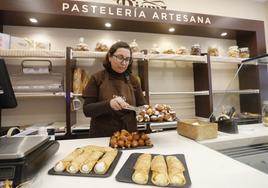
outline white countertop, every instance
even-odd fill
[[[268,175],[237,161],[232,159],[194,141],[178,135],[176,131],[168,131],[159,133],[149,134],[154,146],[153,148],[140,150],[128,150],[124,151],[113,173],[110,177],[106,178],[80,177],[73,177],[48,175],[48,170],[58,161],[63,158],[74,149],[81,146],[92,144],[102,146],[107,146],[109,139],[105,138],[70,140],[60,141],[60,146],[59,150],[47,163],[39,172],[33,180],[31,187],[42,188],[76,188],[80,187],[119,188],[141,187],[140,185],[117,182],[114,178],[127,159],[132,152],[163,154],[184,154],[185,156],[192,184],[191,188],[254,188],[252,187],[261,188],[268,188]],[[148,187],[155,187],[153,186],[145,186]]]
[[[268,143],[268,127],[265,126],[261,123],[257,124],[238,125],[238,134],[231,134],[220,132],[218,132],[218,137],[214,139],[210,139],[202,141],[198,142],[212,149],[219,150],[223,149],[236,147],[245,146],[263,143]]]

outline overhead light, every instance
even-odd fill
[[[34,18],[29,18],[29,21],[33,23],[38,23],[38,20]]]
[[[111,23],[107,22],[106,24],[105,22],[105,27],[109,28],[113,25]]]
[[[170,29],[169,27],[169,32],[174,32],[175,30],[175,28],[171,27]]]
[[[228,35],[228,33],[226,32],[222,32],[224,33],[221,33],[222,38],[223,37]]]

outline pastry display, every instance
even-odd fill
[[[96,45],[95,51],[102,52],[107,52],[109,50],[108,45],[105,44],[101,42],[98,42]]]
[[[169,185],[169,178],[168,174],[167,167],[164,157],[165,156],[159,155],[154,157],[151,163],[151,167],[152,175],[151,180],[153,184],[160,186],[165,186]]]
[[[148,105],[144,105],[144,109],[141,111],[139,113],[136,117],[137,121],[140,122],[156,122],[169,121],[174,121],[177,119],[176,114],[176,113],[171,107],[171,106],[164,104],[157,104],[153,107]]]
[[[122,167],[119,172],[116,176],[116,180],[121,182],[134,183],[142,185],[169,186],[167,187],[188,187],[191,185],[191,181],[185,160],[184,154],[163,155],[159,154],[141,153],[132,153]]]
[[[57,172],[61,172],[65,170],[76,157],[78,157],[82,152],[83,154],[83,149],[79,148],[76,149],[71,153],[68,155],[62,160],[55,164],[57,165],[54,166],[54,170]]]
[[[244,48],[239,48],[239,57],[242,58],[249,58],[250,57],[249,48],[247,47],[242,47]]]
[[[150,51],[150,53],[155,54],[160,54],[160,49],[157,44],[154,44]]]
[[[209,47],[207,51],[210,56],[219,56],[219,53],[218,48],[214,47]]]
[[[182,46],[180,47],[176,50],[176,54],[181,55],[187,55],[188,53],[188,49],[186,47]]]
[[[88,174],[92,171],[93,167],[96,174],[105,174],[108,170],[115,159],[119,151],[110,147],[103,147],[91,145],[83,147],[79,148],[78,148],[68,155],[62,160],[56,163],[56,164],[53,168],[55,172],[60,172],[74,174],[80,173],[84,174]]]
[[[113,161],[117,155],[118,151],[116,149],[112,149],[114,150],[107,151],[104,155],[97,163],[94,168],[95,173],[98,174],[105,174],[109,168]]]
[[[129,45],[133,53],[138,52],[139,52],[139,47],[136,41],[136,39],[135,39],[130,43],[129,44]]]
[[[89,51],[89,48],[87,44],[85,42],[84,44],[84,39],[82,36],[80,39],[79,37],[79,42],[76,46],[75,48],[74,46],[74,50],[77,51]]]
[[[89,157],[92,152],[92,150],[87,150],[85,151],[72,160],[70,164],[68,165],[66,170],[70,173],[77,173],[80,169],[82,166],[84,161]]]
[[[237,58],[239,57],[239,51],[238,46],[230,46],[228,50],[228,57],[232,57]]]
[[[185,184],[186,182],[183,172],[185,171],[185,169],[183,165],[179,159],[176,158],[178,157],[172,156],[167,156],[166,159],[168,169],[169,181],[170,179],[170,184],[176,186],[181,186]]]
[[[172,49],[168,49],[166,50],[165,50],[161,53],[166,54],[175,54],[175,51]]]
[[[140,184],[147,184],[149,177],[149,172],[150,170],[152,157],[151,154],[141,154],[138,158],[134,166],[134,172],[132,176],[132,179],[135,183]]]
[[[91,172],[93,168],[97,162],[99,158],[103,155],[104,152],[103,151],[99,151],[98,150],[91,152],[90,155],[89,154],[87,158],[84,162],[83,160],[83,163],[80,168],[80,172],[83,173],[87,173]]]
[[[191,49],[191,53],[189,54],[194,55],[201,55],[201,48],[200,44],[195,44],[193,45],[192,45]]]
[[[124,149],[129,148],[135,148],[141,146],[152,146],[151,140],[147,134],[143,133],[134,132],[130,133],[127,131],[123,129],[123,130],[115,132],[111,138],[110,139],[110,146],[114,148],[120,148]]]

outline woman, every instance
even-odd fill
[[[113,44],[107,53],[104,64],[103,65],[105,69],[96,73],[92,76],[83,93],[83,96],[85,100],[83,107],[84,115],[91,118],[90,131],[90,137],[99,137],[110,136],[115,132],[124,129],[128,130],[129,132],[133,132],[137,130],[136,115],[134,111],[126,110],[129,105],[138,106],[144,105],[145,101],[139,81],[131,74],[132,58],[132,52],[128,44],[124,42],[118,42]]]

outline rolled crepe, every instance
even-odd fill
[[[98,174],[105,174],[109,168],[113,161],[117,155],[118,151],[116,149],[112,149],[114,150],[107,151],[104,155],[97,163],[94,168],[95,173]]]
[[[160,186],[167,186],[169,183],[169,179],[167,171],[167,166],[163,156],[162,155],[158,155],[153,158],[151,165],[152,175],[151,180],[153,184]]]
[[[135,170],[132,176],[132,179],[135,183],[140,184],[147,184],[149,176],[149,173],[151,165],[151,161],[152,157],[151,154],[141,154],[138,158],[134,166],[134,170]]]
[[[99,151],[91,151],[93,152],[89,154],[88,157],[83,163],[80,167],[80,172],[83,173],[87,173],[91,172],[91,171],[98,160],[103,154],[103,152]]]
[[[85,151],[80,155],[73,160],[72,161],[67,167],[67,171],[70,173],[77,173],[80,169],[83,164],[83,162],[87,160],[87,159],[90,155],[93,152],[90,150],[86,150],[88,151]]]
[[[178,157],[172,156],[167,156],[166,158],[168,169],[168,173],[170,181],[171,184],[177,186],[181,186],[185,184],[186,182],[183,172],[185,171],[185,169],[183,165],[179,159],[176,158]]]
[[[76,158],[76,157],[82,153],[83,153],[84,150],[80,148],[75,149],[72,153],[71,153],[68,155],[62,160],[55,164],[57,165],[54,166],[54,170],[57,172],[61,172],[63,171],[68,167],[66,166],[70,165],[71,161]]]
[[[88,150],[97,151],[106,152],[114,149],[110,147],[104,147],[92,145],[89,145],[82,148],[86,151]]]

